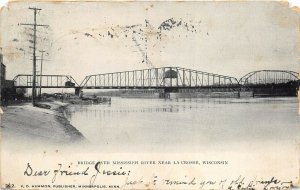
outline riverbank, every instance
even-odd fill
[[[6,108],[1,116],[1,129],[2,143],[15,143],[16,141],[38,143],[36,142],[41,142],[49,144],[60,145],[68,144],[79,143],[86,141],[83,135],[74,127],[70,123],[66,118],[63,113],[64,110],[68,104],[56,101],[47,101],[42,104],[47,105],[51,108],[49,109],[41,108],[37,107],[33,107],[30,103],[24,103],[20,104],[12,105]]]

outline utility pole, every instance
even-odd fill
[[[43,55],[45,51],[44,50],[40,51],[41,53],[41,60],[40,73],[40,84],[39,95],[41,99],[41,93],[42,79],[42,73],[43,59]]]
[[[38,11],[43,10],[39,8],[35,8],[29,7],[29,9],[34,11],[34,23],[32,24],[19,24],[22,25],[26,25],[33,26],[33,32],[34,30],[33,39],[33,69],[32,86],[32,103],[34,107],[36,104],[36,33],[37,27],[48,27],[48,25],[43,25],[37,24],[36,20],[36,16]]]

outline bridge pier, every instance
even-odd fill
[[[167,87],[165,88],[164,89],[164,93],[178,93],[179,91],[179,89],[175,87]]]
[[[79,96],[81,91],[82,91],[83,88],[81,87],[75,87],[75,95]]]

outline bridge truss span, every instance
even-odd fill
[[[246,87],[248,86],[261,85],[265,85],[276,84],[276,85],[280,84],[284,84],[293,82],[297,82],[299,79],[299,73],[293,71],[279,70],[261,70],[257,71],[254,71],[249,73],[245,75],[239,80],[239,84]]]
[[[85,77],[80,86],[87,89],[161,89],[172,88],[176,89],[183,88],[195,88],[224,87],[236,87],[239,85],[237,79],[233,77],[216,74],[177,67],[163,67],[159,68],[155,68],[129,71],[110,73],[91,75]]]
[[[36,80],[36,85],[37,87],[46,88],[72,88],[80,86],[78,84],[71,75],[43,75],[41,76],[37,75]],[[32,75],[24,74],[20,74],[16,76],[15,77],[13,80],[15,82],[15,86],[18,88],[32,88]]]

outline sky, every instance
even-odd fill
[[[181,67],[231,76],[238,78],[254,70],[273,69],[299,71],[299,49],[298,45],[299,31],[299,16],[290,6],[296,6],[297,0],[290,4],[276,2],[105,2],[49,3],[45,2],[35,3],[21,2],[9,3],[1,12],[1,47],[7,69],[7,78],[11,79],[18,74],[32,74],[32,49],[30,49],[32,37],[32,28],[17,24],[33,22],[33,11],[29,10],[29,6],[38,7],[42,9],[38,14],[37,19],[38,24],[50,25],[47,27],[38,27],[37,55],[41,56],[40,50],[45,50],[43,70],[43,74],[70,74],[80,83],[86,75],[168,66]],[[40,59],[38,62],[38,72]]]

